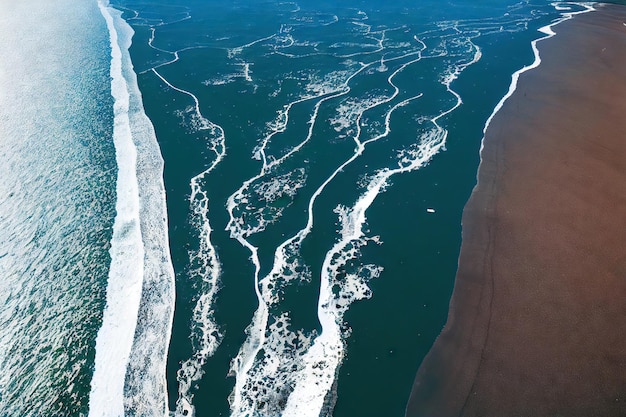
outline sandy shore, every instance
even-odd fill
[[[539,68],[521,74],[516,92],[495,116],[486,133],[478,184],[465,208],[463,219],[463,240],[456,283],[445,328],[418,371],[407,409],[408,417],[481,416],[485,417],[540,416],[626,416],[626,24],[626,6],[603,5],[595,12],[580,15],[553,28],[558,35],[538,43],[542,62]]]

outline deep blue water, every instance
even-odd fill
[[[112,8],[95,0],[77,3],[31,0],[0,6],[0,156],[0,276],[0,415],[47,416],[189,415],[206,416],[402,416],[416,370],[445,322],[460,246],[462,209],[473,188],[485,124],[510,86],[512,73],[535,61],[531,42],[545,35],[537,30],[585,7],[567,3],[496,1],[299,1],[112,1]]]

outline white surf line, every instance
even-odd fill
[[[385,48],[381,49],[376,49],[375,51],[357,52],[352,54],[342,55],[338,55],[333,53],[327,52],[317,52],[299,55],[292,54],[276,50],[273,51],[274,54],[296,59],[305,58],[313,56],[330,56],[336,58],[340,58],[344,59],[353,57],[361,55],[371,55],[382,51]],[[401,59],[406,57],[406,55],[403,55],[392,58],[380,57],[386,62],[394,60]],[[413,38],[421,42],[417,37]]]
[[[214,355],[222,340],[222,336],[213,314],[213,307],[220,288],[221,266],[217,251],[211,240],[212,229],[210,224],[209,211],[209,199],[207,193],[202,189],[202,184],[206,177],[219,165],[226,155],[225,137],[223,129],[218,125],[204,118],[200,112],[198,99],[192,93],[186,92],[195,98],[196,106],[196,112],[202,121],[202,125],[211,130],[213,135],[218,137],[209,143],[209,147],[217,156],[206,170],[192,178],[190,182],[191,194],[189,200],[193,218],[199,231],[199,249],[195,252],[190,252],[190,265],[200,264],[191,271],[201,278],[207,291],[201,293],[194,307],[192,318],[200,332],[200,336],[192,335],[197,340],[198,348],[194,352],[192,357],[183,362],[177,373],[177,380],[179,384],[179,394],[176,404],[176,416],[195,416],[195,408],[192,403],[193,399],[192,387],[194,382],[200,380],[204,373],[203,368],[208,358]],[[155,71],[156,74],[169,85],[178,91],[184,91],[173,86]]]
[[[244,182],[237,191],[227,198],[227,208],[229,212],[229,221],[225,229],[231,232],[231,237],[236,238],[243,233],[240,225],[236,222],[233,211],[237,204],[235,200],[243,197],[244,190],[248,188],[251,183],[264,176],[276,166],[281,164],[299,151],[308,143],[312,136],[319,109],[324,102],[349,93],[350,89],[349,84],[352,79],[373,63],[368,64],[361,64],[361,67],[348,77],[340,87],[330,91],[325,91],[313,96],[305,96],[287,104],[280,112],[277,123],[269,134],[265,136],[260,146],[256,147],[255,154],[262,162],[262,166],[259,173]],[[319,99],[316,103],[309,123],[309,127],[307,135],[304,139],[289,151],[279,158],[268,161],[266,150],[267,146],[271,140],[276,134],[285,132],[289,121],[289,114],[294,105],[304,102]]]
[[[97,334],[94,371],[89,399],[89,417],[117,417],[124,416],[124,382],[136,327],[142,289],[144,269],[143,259],[144,249],[140,227],[139,189],[136,169],[137,151],[132,139],[129,115],[129,104],[130,98],[127,84],[122,72],[122,54],[112,15],[104,1],[99,1],[98,5],[107,25],[110,35],[111,57],[111,93],[114,99],[114,121],[113,138],[115,146],[118,171],[116,189],[117,194],[116,209],[110,253],[111,259],[106,295],[106,306],[103,314],[102,325]]]
[[[338,22],[339,22],[339,17],[337,15],[333,15],[333,20],[329,22],[325,23],[322,23],[321,26],[329,26]]]
[[[212,230],[209,217],[209,199],[201,184],[205,177],[216,168],[226,155],[225,135],[222,127],[205,118],[201,113],[199,100],[193,93],[175,86],[162,76],[156,69],[152,67],[151,71],[172,89],[189,96],[194,100],[196,114],[201,123],[199,130],[210,130],[214,137],[217,131],[217,139],[211,141],[208,145],[215,155],[215,159],[207,169],[191,179],[190,184],[191,191],[190,204],[193,214],[200,225],[199,248],[198,252],[190,255],[190,263],[197,259],[201,264],[198,271],[209,292],[201,294],[193,310],[193,321],[199,325],[201,333],[199,340],[200,349],[194,353],[193,357],[183,362],[177,374],[177,380],[179,384],[179,394],[176,411],[177,415],[190,416],[194,414],[195,409],[192,403],[193,397],[191,390],[193,383],[201,378],[203,374],[203,367],[207,359],[213,355],[221,342],[221,335],[213,317],[213,306],[219,290],[219,282],[221,275],[221,266],[217,251],[210,238]]]
[[[316,118],[320,107],[323,102],[348,93],[349,89],[348,84],[352,78],[364,70],[368,65],[362,64],[362,66],[343,83],[340,87],[330,91],[324,91],[316,95],[303,97],[291,102],[284,106],[280,112],[275,125],[271,127],[271,132],[265,136],[260,145],[255,150],[255,156],[263,162],[259,173],[245,181],[227,200],[227,207],[229,214],[229,221],[225,230],[231,231],[231,237],[236,238],[236,234],[242,234],[241,226],[236,222],[233,211],[237,204],[235,200],[243,197],[243,192],[255,181],[265,175],[275,167],[281,164],[305,146],[311,138],[313,129],[313,124]],[[289,115],[292,108],[297,104],[316,99],[321,99],[316,104],[311,118],[307,136],[302,141],[281,157],[268,162],[266,153],[266,149],[270,141],[276,134],[285,132],[289,121]]]
[[[350,58],[361,55],[369,55],[374,54],[380,52],[384,50],[384,42],[386,38],[386,33],[389,31],[394,31],[404,29],[407,27],[390,28],[372,32],[371,29],[371,25],[364,24],[359,22],[352,22],[352,23],[367,27],[367,31],[366,34],[369,35],[380,34],[380,39],[373,36],[366,36],[364,37],[376,41],[376,45],[367,45],[369,46],[376,47],[376,49],[372,51],[352,53],[353,54],[339,55],[332,55],[338,58]]]
[[[295,9],[290,12],[292,13],[296,13],[301,11],[301,9],[300,5],[294,2],[295,3],[291,3],[295,6]]]
[[[162,63],[142,72],[154,71],[156,74],[156,69],[177,62],[180,58],[179,54],[186,51],[198,49],[210,48],[210,46],[204,45],[200,45],[183,48],[175,51],[169,51],[154,46],[153,44],[155,36],[155,32],[154,27],[151,27],[151,36],[148,42],[149,46],[156,50],[174,55],[173,59],[164,63]],[[234,58],[241,53],[244,49],[254,45],[278,37],[277,33],[258,39],[241,46],[230,48],[225,48],[228,58]],[[253,80],[250,75],[251,73],[250,67],[254,63],[242,62],[238,64],[243,67],[242,70],[241,78],[243,78],[248,82],[252,82]],[[161,75],[157,73],[160,78],[164,79]],[[176,90],[182,92],[185,90]]]
[[[149,21],[155,19],[144,18],[140,17],[140,13],[136,10],[116,4],[114,8],[120,10],[124,11],[131,12],[135,15],[128,18],[124,18],[125,21],[128,22],[135,20],[142,23],[135,23],[136,26],[144,26],[155,27],[173,24],[190,19],[191,17],[188,7],[180,7],[186,10],[185,11],[176,13],[179,14],[183,13],[186,15],[179,19],[167,22],[162,19],[158,19],[159,23],[155,24],[148,24]]]
[[[251,368],[258,352],[265,342],[265,330],[267,326],[269,312],[267,308],[267,303],[259,288],[260,262],[258,258],[258,249],[247,240],[242,232],[241,227],[235,220],[233,211],[237,204],[235,200],[242,198],[244,190],[252,183],[263,176],[275,166],[279,165],[301,149],[311,138],[319,110],[323,102],[346,94],[350,91],[349,82],[369,65],[363,65],[346,80],[341,87],[332,92],[325,92],[313,97],[304,97],[288,104],[282,112],[284,116],[283,121],[270,134],[266,136],[257,152],[262,158],[263,164],[259,173],[253,177],[245,181],[239,189],[227,199],[227,208],[230,218],[226,228],[239,243],[251,252],[251,260],[255,267],[254,280],[255,293],[257,297],[258,306],[253,316],[251,323],[262,323],[262,326],[249,326],[247,330],[248,335],[238,354],[231,364],[231,371],[236,377],[236,384],[232,394],[231,409],[236,416],[237,404],[242,404],[241,398],[245,380],[242,376],[247,375]],[[304,140],[280,158],[268,163],[265,149],[271,138],[278,133],[285,131],[289,120],[289,113],[294,104],[317,98],[320,98],[314,107],[314,111],[309,123],[308,133]]]
[[[164,22],[163,22],[158,26],[169,25],[177,23],[191,19],[191,14],[190,16],[189,12],[186,12],[186,16],[176,20]]]
[[[184,48],[176,51],[169,51],[154,46],[153,42],[155,38],[155,28],[151,28],[151,36],[148,42],[149,46],[154,49],[166,53],[173,54],[175,58],[171,61],[160,64],[143,72],[151,71],[170,88],[176,91],[189,96],[193,99],[195,113],[198,119],[202,123],[198,130],[210,130],[214,132],[220,132],[217,134],[218,140],[210,143],[209,147],[215,154],[216,158],[208,169],[194,178],[199,178],[211,171],[222,161],[226,154],[225,139],[223,128],[204,117],[200,109],[200,105],[199,100],[196,95],[189,91],[180,88],[174,85],[156,70],[163,66],[169,65],[178,61],[180,52],[193,49],[206,48],[206,46],[197,46]]]
[[[174,56],[171,60],[161,63],[150,68],[140,72],[140,74],[144,74],[150,71],[153,71],[162,67],[167,66],[176,62],[180,60],[180,53],[185,52],[190,50],[201,49],[207,49],[211,46],[203,45],[199,45],[187,47],[174,51],[167,50],[154,46],[154,42],[156,34],[156,28],[171,23],[162,23],[164,24],[155,25],[150,27],[151,35],[148,41],[149,47],[160,52],[170,54]]]
[[[281,27],[279,31],[279,35],[281,35],[285,34],[285,36],[280,38],[283,43],[288,42],[287,44],[280,45],[276,45],[274,46],[274,50],[281,49],[285,49],[291,47],[295,44],[295,40],[289,31],[290,31],[290,28],[285,26],[285,24],[281,24]]]
[[[357,52],[349,54],[340,55],[329,52],[318,52],[299,55],[292,54],[277,50],[280,49],[287,49],[294,45],[295,41],[291,35],[289,35],[291,42],[289,45],[283,45],[275,47],[273,53],[291,58],[301,58],[322,55],[345,59],[361,55],[369,55],[384,51],[384,42],[387,31],[393,31],[407,28],[405,26],[394,28],[382,29],[384,30],[373,32],[371,30],[371,26],[360,22],[356,22],[352,21],[353,24],[367,28],[365,34],[366,35],[381,34],[380,39],[373,36],[364,36],[364,38],[376,41],[376,44],[354,44],[353,46],[367,47],[376,49],[371,51]]]
[[[195,252],[190,252],[190,265],[198,264],[191,272],[197,274],[202,280],[207,291],[201,293],[194,307],[192,318],[200,335],[191,334],[198,345],[191,358],[183,362],[177,373],[177,381],[179,385],[175,416],[193,416],[195,412],[192,389],[194,382],[199,380],[204,373],[203,368],[208,358],[212,356],[220,345],[222,336],[213,315],[213,306],[219,290],[221,274],[221,264],[215,247],[211,241],[211,234],[212,230],[209,217],[209,201],[207,193],[202,189],[202,183],[207,175],[215,169],[226,156],[225,135],[223,129],[203,116],[201,112],[199,100],[196,95],[191,92],[175,86],[157,71],[157,68],[171,64],[179,60],[179,53],[185,50],[201,48],[202,46],[186,48],[172,52],[154,46],[155,28],[151,27],[151,35],[148,44],[151,48],[174,55],[174,59],[145,71],[151,71],[170,88],[192,98],[194,102],[194,111],[200,123],[198,130],[209,130],[211,134],[211,140],[208,144],[208,148],[214,152],[215,158],[207,169],[190,179],[191,194],[189,200],[193,218],[199,231],[199,249]]]
[[[227,48],[228,58],[232,58],[240,54],[246,48],[250,47],[254,45],[274,38],[277,37],[277,34],[273,34],[271,35],[257,39],[248,43],[237,47]]]
[[[496,105],[492,113],[487,120],[483,129],[483,138],[481,142],[480,152],[481,156],[484,148],[484,137],[490,124],[497,112],[501,109],[504,104],[513,94],[517,88],[517,85],[520,75],[539,66],[541,61],[537,43],[541,41],[557,35],[552,29],[552,27],[570,19],[579,14],[595,11],[594,2],[555,2],[551,4],[556,10],[560,10],[556,7],[565,4],[577,5],[585,9],[575,12],[563,13],[561,18],[547,26],[541,27],[538,31],[545,34],[546,36],[533,40],[531,43],[534,55],[534,60],[532,64],[523,67],[512,74],[511,82],[508,91]]]
[[[149,47],[158,51],[170,54],[174,56],[173,59],[164,63],[160,64],[142,72],[143,73],[160,68],[160,67],[169,65],[178,61],[179,59],[179,51],[173,51],[165,50],[161,48],[154,46],[154,42],[156,35],[156,30],[153,25],[150,29],[151,34],[148,43]]]
[[[161,416],[168,412],[167,386],[165,374],[175,297],[174,273],[169,252],[166,203],[163,179],[163,161],[153,127],[144,110],[129,52],[133,30],[121,17],[121,12],[107,6],[108,2],[100,1],[98,5],[110,31],[112,55],[111,73],[114,102],[114,138],[118,168],[116,215],[113,239],[111,243],[111,265],[107,290],[107,299],[102,326],[97,336],[95,368],[90,395],[89,416],[123,416],[125,411],[132,415]],[[124,246],[115,250],[115,239],[121,240]],[[98,348],[104,351],[104,359],[98,359]],[[134,246],[127,245],[129,239],[135,239]],[[132,191],[135,195],[125,195]],[[135,230],[138,224],[139,235]]]
[[[518,10],[521,10],[529,5],[522,3],[507,7],[508,12],[502,17],[494,17],[483,19],[466,19],[458,21],[456,26],[464,28],[468,24],[473,24],[477,23],[486,24],[490,23],[491,26],[476,27],[470,30],[478,32],[480,36],[487,34],[495,33],[503,31],[516,32],[528,29],[528,23],[532,20],[538,17],[547,15],[547,12],[533,10],[534,13],[532,17],[528,17],[528,13],[524,14],[517,14]],[[557,11],[572,10],[568,7],[560,6],[561,4],[580,5],[584,3],[574,2],[555,2],[551,4]],[[517,28],[517,30],[505,29],[503,28],[512,26]],[[594,4],[590,2],[584,4]]]
[[[250,251],[250,259],[254,267],[254,285],[258,306],[253,316],[251,323],[263,323],[262,329],[258,326],[249,326],[247,330],[248,336],[231,365],[231,373],[236,376],[236,384],[230,399],[232,412],[236,415],[236,404],[242,404],[241,399],[245,381],[242,377],[248,373],[260,348],[265,342],[265,329],[267,325],[269,314],[266,301],[259,288],[259,275],[261,267],[258,255],[258,248],[251,244],[246,238],[246,234],[242,227],[235,219],[233,212],[237,204],[237,200],[242,198],[244,192],[253,182],[262,177],[275,166],[279,165],[296,153],[311,139],[318,112],[323,102],[350,92],[349,82],[369,65],[362,64],[360,68],[351,75],[343,84],[341,88],[329,92],[325,91],[315,96],[307,96],[294,101],[286,105],[279,116],[278,125],[274,127],[272,132],[265,137],[256,152],[263,162],[260,172],[243,183],[240,188],[228,198],[226,206],[230,217],[226,228],[230,233],[231,238],[235,239],[244,247]],[[290,110],[296,104],[313,99],[319,99],[314,108],[313,114],[310,120],[308,133],[305,139],[280,158],[268,162],[265,150],[272,137],[281,132],[285,131],[288,123]]]
[[[353,250],[346,249],[364,237],[363,226],[366,221],[365,212],[387,184],[390,176],[419,169],[431,160],[434,155],[444,148],[448,132],[439,125],[438,121],[458,108],[463,103],[460,95],[451,89],[451,84],[464,69],[477,62],[481,56],[479,48],[475,45],[474,58],[468,63],[460,65],[454,71],[442,80],[448,91],[456,97],[455,105],[431,119],[434,129],[422,135],[420,145],[408,156],[404,156],[400,159],[398,168],[392,169],[386,168],[378,172],[370,182],[367,190],[347,213],[347,230],[342,230],[342,237],[325,256],[320,278],[320,293],[318,301],[318,317],[323,330],[314,341],[312,346],[303,356],[304,367],[296,378],[298,382],[290,395],[282,417],[318,417],[323,409],[325,398],[333,386],[345,349],[341,331],[343,316],[347,306],[339,308],[332,290],[334,276],[338,273],[333,266],[342,253],[353,254]],[[407,104],[406,100],[396,105],[386,116],[386,131],[381,136],[363,143],[362,148],[367,143],[388,135],[390,131],[389,123],[391,114],[396,108]],[[342,166],[332,175],[339,173]]]
[[[287,12],[292,13],[296,13],[300,11],[301,9],[299,5],[295,2],[279,2],[278,4],[279,6],[288,5],[294,6],[294,9]]]
[[[326,397],[332,388],[340,365],[345,355],[345,348],[342,335],[341,326],[345,309],[356,299],[368,297],[365,291],[350,291],[353,298],[347,301],[343,300],[339,308],[337,299],[333,296],[332,287],[337,271],[334,265],[348,259],[341,259],[342,252],[346,251],[349,257],[353,250],[345,250],[349,246],[357,246],[358,242],[364,237],[363,226],[366,220],[365,212],[386,185],[389,177],[398,173],[420,168],[440,150],[443,144],[432,141],[423,144],[419,149],[423,156],[411,165],[393,170],[381,171],[370,184],[366,193],[360,197],[356,204],[348,213],[347,230],[342,231],[342,237],[325,256],[320,278],[320,297],[318,303],[318,316],[323,330],[302,358],[304,366],[294,378],[298,382],[288,399],[282,417],[318,417],[322,411]],[[357,282],[356,286],[365,284]]]
[[[296,55],[276,50],[279,48],[274,48],[274,53],[280,55],[292,58],[297,58],[308,57],[316,55],[326,55],[344,59],[351,58],[362,55],[369,55],[384,51],[384,42],[386,38],[386,33],[389,31],[394,31],[406,29],[406,26],[383,29],[379,31],[372,31],[372,26],[358,21],[351,21],[352,24],[365,28],[364,38],[374,40],[377,44],[361,44],[357,46],[377,48],[371,51],[356,52],[350,54],[340,55],[327,52],[325,53],[313,53],[301,55]],[[290,34],[291,41],[291,45],[285,45],[278,47],[281,49],[286,49],[294,44],[293,38]],[[338,17],[334,15],[335,21],[321,25],[324,26],[336,23],[340,20]],[[375,37],[376,34],[380,34],[379,38]],[[281,28],[281,34],[282,32],[282,26]]]
[[[351,21],[350,23],[356,26],[363,28],[365,28],[365,35],[369,34],[371,31],[371,25],[366,24],[361,21]]]
[[[231,405],[232,417],[249,415],[255,411],[255,403],[250,404],[242,399],[247,380],[247,375],[254,364],[254,360],[265,343],[267,326],[269,316],[268,305],[270,299],[267,289],[273,276],[278,276],[285,267],[286,252],[288,247],[297,246],[308,236],[313,226],[313,207],[317,198],[331,181],[347,166],[360,156],[365,149],[365,145],[386,136],[390,130],[389,126],[391,113],[400,107],[422,96],[420,95],[403,101],[392,107],[386,118],[386,133],[366,141],[362,142],[355,137],[357,148],[352,156],[336,169],[316,191],[309,200],[307,224],[296,235],[282,243],[275,251],[273,268],[263,280],[263,284],[259,282],[259,275],[260,265],[257,255],[257,248],[252,245],[239,234],[234,236],[231,228],[231,237],[234,237],[250,250],[252,254],[252,260],[255,266],[255,290],[259,303],[258,307],[254,314],[253,319],[247,330],[248,336],[237,356],[231,365],[231,371],[236,377],[236,384],[230,399]],[[420,60],[422,50],[404,55],[404,57],[419,54],[419,58],[406,63],[388,77],[388,81],[396,90],[390,99],[376,104],[381,105],[390,101],[398,95],[400,89],[392,83],[394,77],[408,66]],[[325,100],[349,93],[349,81],[366,68],[380,62],[377,60],[365,65],[349,77],[345,84],[348,90],[336,95],[320,100],[319,105]],[[317,117],[318,105],[310,123],[309,132],[305,142],[309,140],[313,131]],[[234,201],[229,199],[229,212],[234,223],[234,218],[232,214],[234,207]],[[241,192],[246,187],[242,186],[237,192]],[[392,59],[399,60],[400,56]],[[264,288],[263,292],[260,287]]]
[[[194,110],[201,124],[198,130],[223,130],[220,126],[212,122],[203,116],[200,109],[200,104],[196,95],[188,91],[175,86],[159,73],[156,69],[152,68],[151,71],[169,87],[174,90],[183,94],[187,95],[193,99],[194,103]],[[210,148],[215,153],[220,162],[225,155],[225,145],[222,140]]]
[[[139,15],[138,11],[125,7],[118,5],[116,5],[116,8],[123,11],[131,12],[135,15],[131,17],[125,19],[127,22],[131,20],[135,20],[137,19]]]
[[[421,40],[417,39],[417,41],[421,43],[422,47],[419,51],[404,55],[405,56],[392,58],[386,61],[381,58],[380,65],[385,67],[384,62],[405,58],[417,54],[417,58],[407,62],[391,73],[387,80],[387,81],[394,89],[394,93],[388,98],[381,102],[366,108],[359,114],[356,120],[356,126],[357,132],[353,139],[357,146],[352,160],[361,155],[364,150],[366,145],[387,136],[390,132],[390,118],[392,113],[398,108],[407,104],[414,99],[420,98],[422,94],[403,101],[392,107],[390,111],[386,114],[385,121],[385,130],[383,133],[368,140],[361,142],[360,138],[362,129],[360,123],[363,115],[366,111],[379,106],[390,102],[398,96],[401,90],[393,82],[395,76],[411,65],[423,59],[422,53],[427,47]],[[346,166],[353,161],[348,160]]]
[[[240,188],[227,199],[227,208],[230,218],[226,228],[230,233],[231,238],[234,238],[251,252],[250,259],[255,268],[254,277],[254,285],[258,306],[253,316],[251,323],[263,323],[263,326],[249,326],[247,330],[248,335],[238,354],[233,360],[230,371],[236,376],[236,384],[232,394],[231,407],[234,416],[238,415],[245,416],[246,414],[237,414],[237,404],[242,404],[241,399],[245,381],[243,377],[249,372],[254,362],[255,357],[265,342],[265,330],[267,326],[269,313],[267,307],[267,303],[259,288],[260,262],[258,258],[258,248],[250,243],[242,231],[242,226],[235,219],[233,212],[237,204],[236,199],[240,199],[249,185],[266,174],[270,170],[289,158],[300,150],[311,138],[319,110],[323,102],[346,94],[350,91],[349,82],[371,64],[363,65],[346,80],[341,87],[334,92],[325,92],[317,96],[301,98],[287,105],[284,112],[284,121],[272,132],[264,138],[262,145],[256,152],[261,156],[263,164],[259,173],[244,182]],[[314,108],[313,114],[310,120],[308,133],[304,140],[280,158],[268,163],[265,149],[271,138],[278,133],[285,131],[289,118],[289,111],[296,103],[319,98]]]
[[[220,288],[221,265],[216,249],[211,240],[212,229],[210,224],[209,211],[209,199],[207,194],[202,188],[202,184],[206,177],[219,165],[226,155],[225,133],[222,127],[206,119],[200,111],[198,98],[192,93],[174,86],[157,72],[152,71],[171,88],[192,97],[195,103],[195,111],[201,122],[201,129],[207,129],[211,131],[213,137],[208,146],[215,154],[215,158],[206,170],[192,178],[190,182],[191,194],[189,200],[193,218],[196,222],[200,232],[198,252],[190,252],[190,264],[200,263],[193,271],[200,277],[208,291],[201,293],[193,309],[193,319],[200,331],[200,336],[196,339],[200,349],[195,351],[191,358],[182,363],[177,375],[177,380],[179,384],[179,395],[176,405],[176,416],[192,416],[196,413],[192,403],[193,397],[191,391],[194,382],[199,380],[204,373],[203,367],[209,357],[213,356],[219,346],[222,337],[213,315],[213,306]]]
[[[190,274],[199,276],[208,290],[201,293],[193,309],[193,320],[201,334],[192,336],[197,342],[198,346],[191,357],[182,363],[177,373],[178,389],[178,398],[176,404],[176,416],[191,416],[195,415],[192,390],[194,382],[200,380],[204,373],[203,367],[209,357],[213,356],[221,342],[222,336],[215,320],[213,307],[220,288],[221,266],[216,249],[211,241],[212,230],[209,217],[209,199],[206,193],[202,188],[201,183],[204,178],[218,163],[214,163],[211,167],[191,180],[191,190],[190,203],[193,215],[200,231],[198,252],[190,253],[190,264],[199,264]]]

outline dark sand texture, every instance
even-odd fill
[[[463,212],[463,240],[456,282],[446,326],[419,369],[407,409],[408,417],[481,416],[485,417],[602,416],[626,416],[626,25],[626,6],[601,5],[596,12],[579,15],[553,28],[558,35],[538,43],[542,62],[539,68],[521,74],[517,90],[493,119],[486,133],[478,184]]]

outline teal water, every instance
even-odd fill
[[[402,416],[415,372],[445,322],[460,244],[462,209],[474,186],[484,125],[510,87],[512,74],[535,60],[531,42],[546,35],[537,30],[563,18],[564,13],[585,10],[584,4],[496,0],[435,2],[331,1],[112,1],[112,7],[96,1],[61,4],[32,0],[0,7],[0,88],[0,152],[6,164],[0,165],[0,274],[0,355],[0,415],[51,416],[352,416]]]
[[[112,99],[110,95],[108,33],[95,3],[61,1],[53,3],[35,0],[26,2],[3,2],[0,6],[0,169],[0,368],[0,416],[73,416],[87,413],[96,333],[101,323],[104,294],[110,258],[108,251],[112,235],[115,195],[115,162],[113,144],[101,138],[110,137],[112,130]]]
[[[544,35],[536,30],[561,18],[564,10],[583,6],[520,2],[359,2],[236,2],[228,5],[218,2],[151,3],[115,2],[136,32],[131,52],[147,112],[154,124],[164,157],[173,258],[177,283],[177,302],[168,366],[169,402],[178,415],[307,415],[364,416],[401,415],[418,365],[444,324],[460,245],[461,210],[474,184],[483,125],[509,87],[512,73],[535,60],[530,42]]]
[[[0,53],[0,153],[3,163],[0,168],[0,276],[0,416],[97,416],[165,414],[167,410],[165,363],[173,310],[173,273],[169,256],[161,156],[150,121],[145,115],[128,51],[133,30],[106,3],[29,1],[0,5]]]

